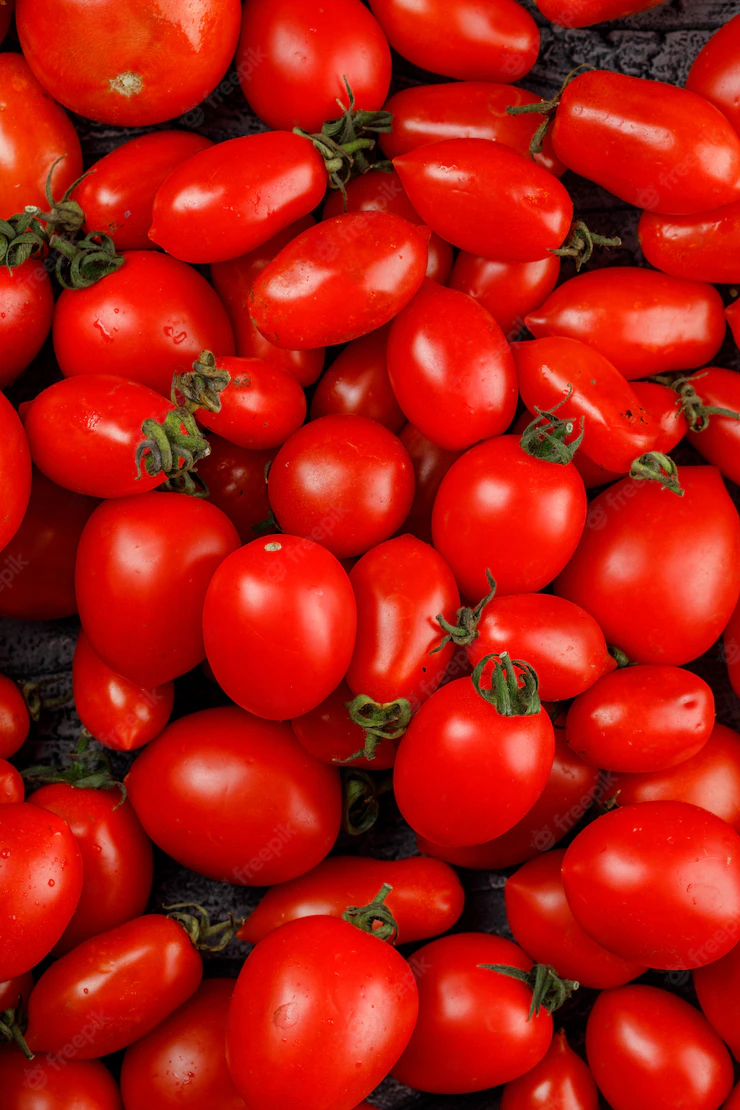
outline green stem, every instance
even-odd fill
[[[163,479],[171,480],[192,469],[199,460],[210,454],[210,446],[200,430],[192,414],[182,407],[169,412],[162,422],[149,418],[142,423],[142,432],[145,437],[138,445],[135,456],[138,478],[142,477],[142,457],[147,474],[153,477],[161,474]]]
[[[201,407],[217,414],[221,409],[221,393],[229,385],[231,378],[229,371],[218,367],[213,353],[205,349],[192,365],[192,370],[174,376],[172,387],[172,399],[174,404],[179,404],[175,396],[179,393],[185,397],[187,410],[192,412]]]
[[[385,882],[372,902],[362,907],[350,907],[342,914],[342,918],[362,931],[374,936],[383,941],[393,941],[398,935],[398,925],[384,901],[393,888]]]
[[[692,432],[699,433],[706,431],[710,424],[710,417],[714,415],[733,419],[740,420],[740,413],[720,406],[706,405],[694,388],[694,382],[706,376],[706,371],[687,376],[680,376],[671,382],[664,381],[660,384],[667,384],[679,395],[679,406]]]
[[[429,654],[434,654],[440,651],[451,641],[458,646],[468,646],[479,636],[478,624],[484,609],[495,596],[497,586],[492,576],[490,569],[486,568],[486,575],[489,586],[489,593],[479,601],[475,607],[462,606],[456,611],[456,624],[447,621],[443,614],[438,614],[435,619],[446,634],[439,645],[431,650]]]
[[[83,728],[75,749],[70,755],[71,763],[69,767],[64,768],[45,765],[35,765],[21,770],[21,775],[27,784],[36,786],[54,783],[62,783],[76,788],[101,790],[118,789],[122,795],[116,809],[126,800],[126,789],[123,783],[115,778],[107,752],[100,748],[91,748],[90,743],[93,738],[87,729]]]
[[[335,762],[345,764],[362,757],[370,761],[374,759],[378,745],[384,740],[392,740],[400,738],[405,732],[411,718],[411,709],[409,701],[403,698],[387,703],[379,703],[366,695],[357,695],[353,700],[345,704],[352,722],[365,731],[365,746],[343,760],[336,759]]]
[[[27,1044],[18,1019],[21,1007],[21,1000],[19,996],[18,1005],[15,1009],[8,1009],[0,1014],[0,1038],[9,1043],[15,1042],[23,1052],[27,1060],[32,1061],[34,1057]]]
[[[353,768],[342,772],[343,782],[343,814],[342,825],[345,832],[352,836],[360,836],[373,827],[378,817],[380,809],[378,799],[379,794],[383,792],[368,773]]]
[[[634,460],[629,471],[629,477],[636,480],[647,480],[657,482],[664,488],[680,496],[684,496],[684,491],[679,482],[677,465],[670,457],[660,452],[653,451],[645,454]]]
[[[186,902],[163,906],[168,917],[176,921],[183,927],[195,948],[201,952],[216,954],[224,950],[239,928],[243,927],[244,919],[237,919],[231,914],[223,921],[212,924],[207,910],[199,904]],[[191,913],[181,912],[187,910],[195,910],[198,916]]]
[[[593,69],[594,67],[587,63],[583,63],[569,72],[555,96],[549,100],[545,99],[535,103],[507,106],[506,111],[509,115],[532,114],[542,114],[545,118],[533,136],[530,145],[530,153],[532,157],[541,152],[544,140],[565,89],[578,72],[584,68]]]
[[[528,971],[508,965],[489,965],[483,964],[477,966],[518,980],[529,986],[532,991],[532,998],[528,1018],[539,1015],[541,1009],[545,1009],[547,1013],[551,1014],[561,1007],[579,987],[579,982],[560,978],[555,970],[550,965],[536,964]]]
[[[575,220],[572,225],[568,237],[560,248],[549,251],[559,257],[565,257],[572,258],[575,262],[576,268],[579,272],[583,265],[590,262],[595,246],[607,248],[621,246],[622,240],[618,237],[605,237],[592,232],[582,220]]]
[[[511,660],[507,651],[502,653],[486,655],[475,668],[471,677],[475,690],[482,698],[495,707],[500,715],[505,717],[536,715],[541,711],[541,703],[538,690],[539,686],[538,676],[532,665],[520,660]],[[481,686],[481,677],[487,665],[492,659],[494,663],[492,674],[492,687],[488,689]]]
[[[575,423],[572,419],[563,420],[555,415],[556,411],[569,400],[573,392],[573,387],[569,382],[566,396],[549,410],[543,410],[534,405],[536,416],[527,426],[521,436],[520,443],[523,450],[532,457],[566,466],[570,463],[582,442],[584,434],[584,417],[580,416],[580,432],[574,440],[566,441],[575,431]]]

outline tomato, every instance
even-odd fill
[[[567,1041],[565,1031],[561,1029],[557,1032],[545,1057],[530,1072],[504,1086],[501,1097],[501,1110],[598,1110],[598,1091],[588,1066],[570,1048]]]
[[[4,0],[0,8],[0,44],[3,41],[8,31],[13,18],[15,0]]]
[[[736,694],[740,695],[740,604],[738,604],[725,628],[722,649],[730,683]]]
[[[405,415],[422,434],[444,449],[459,450],[506,431],[514,416],[518,397],[515,367],[511,352],[500,328],[485,308],[466,294],[440,286],[427,279],[413,299],[392,323],[387,344],[387,365],[392,388]]]
[[[21,747],[28,736],[30,725],[30,720],[27,706],[24,698],[16,683],[6,676],[0,674],[0,757],[7,758],[15,754]]]
[[[670,215],[685,215],[701,212],[740,200],[740,138],[718,110],[696,94],[666,83],[603,70],[591,70],[575,76],[561,93],[551,136],[555,153],[567,168],[608,190],[620,199],[645,210]]]
[[[709,414],[704,430],[689,430],[689,440],[708,462],[718,467],[724,476],[735,482],[740,482],[740,418],[715,414]],[[716,406],[736,413],[740,412],[740,373],[712,366],[695,375],[691,380],[691,386],[700,399],[700,412],[702,406]]]
[[[726,330],[719,293],[708,284],[687,281],[637,267],[614,267],[581,274],[564,283],[536,310],[526,316],[525,323],[535,337],[560,336],[579,340],[595,348],[628,379],[694,368],[712,360],[724,339]]]
[[[313,916],[289,922],[268,935],[252,951],[239,975],[227,1021],[226,1052],[233,1081],[248,1106],[287,1110],[295,1106],[298,1089],[303,1110],[344,1110],[372,1091],[387,1074],[409,1041],[418,1014],[418,994],[409,965],[392,946],[347,921],[326,916]]]
[[[152,250],[127,252],[125,263],[119,270],[87,289],[63,292],[56,305],[53,326],[54,351],[64,377],[93,373],[108,373],[139,381],[169,398],[173,374],[190,370],[193,362],[206,349],[225,355],[233,354],[234,342],[228,317],[215,292],[195,269]]]
[[[0,469],[4,478],[2,510],[0,517],[0,551],[6,548],[20,528],[29,503],[31,487],[31,457],[25,431],[16,412],[4,394],[0,394]],[[6,569],[17,574],[22,568],[13,566],[6,561]]]
[[[532,138],[538,124],[526,115],[509,115],[505,109],[509,106],[536,103],[538,99],[535,94],[508,84],[479,81],[460,81],[453,83],[414,86],[395,93],[387,102],[385,109],[393,115],[392,130],[379,136],[379,143],[387,158],[392,159],[418,147],[450,138],[476,138],[497,141],[528,157]],[[565,171],[554,156],[550,139],[546,136],[542,150],[533,157],[537,163],[559,176]]]
[[[733,1089],[727,1101],[723,1105],[723,1110],[738,1110],[740,1107],[740,1082]]]
[[[700,1013],[686,1001],[664,990],[650,986],[630,985],[604,992],[597,998],[588,1020],[586,1042],[589,1066],[601,1091],[614,1110],[716,1110],[732,1088],[733,1072],[729,1054]]]
[[[398,926],[398,939],[404,943],[427,939],[445,932],[455,924],[463,911],[464,891],[453,869],[440,861],[419,856],[390,861],[363,857],[335,856],[325,860],[310,872],[294,880],[269,889],[237,934],[240,938],[255,944],[286,922],[318,914],[340,917],[348,906],[363,906],[371,902],[381,885],[386,881],[392,888],[386,903]]]
[[[47,270],[41,262],[31,258],[13,270],[3,267],[0,271],[0,299],[4,308],[0,317],[0,342],[3,352],[3,363],[0,372],[0,388],[8,388],[38,354],[50,331],[54,305],[52,288]]]
[[[443,449],[434,444],[411,424],[407,424],[398,435],[411,458],[415,479],[415,490],[413,504],[401,529],[410,532],[426,542],[431,542],[432,537],[431,524],[433,506],[441,481],[454,462],[461,456],[462,452]]]
[[[494,318],[508,339],[513,340],[524,326],[524,316],[541,305],[554,289],[560,273],[560,259],[553,254],[539,261],[529,262],[493,261],[461,250],[456,260],[449,283],[450,288],[466,293],[482,304]]]
[[[598,621],[608,642],[622,649],[632,662],[683,665],[708,650],[727,624],[740,592],[740,520],[717,470],[710,467],[683,467],[679,479],[685,495],[679,497],[662,489],[657,482],[625,478],[598,495],[591,503],[582,539],[571,561],[553,585],[556,593],[580,605]],[[684,603],[687,596],[693,599],[689,610]]]
[[[401,0],[371,0],[370,6],[380,23],[392,47],[412,63],[435,73],[464,80],[514,81],[523,77],[534,65],[539,52],[539,31],[529,13],[512,0],[462,0],[452,8],[438,0],[423,0],[412,8]]]
[[[82,207],[85,214],[84,232],[103,231],[112,238],[118,251],[152,249],[152,242],[147,235],[152,221],[152,209],[156,193],[166,178],[182,163],[198,152],[214,145],[207,138],[186,131],[166,130],[142,135],[124,142],[91,166],[88,175],[74,190],[73,197]]]
[[[384,327],[348,344],[320,379],[313,396],[310,413],[311,419],[338,414],[363,416],[375,420],[396,434],[404,427],[405,418],[392,390],[387,370],[386,351],[388,328]]]
[[[584,828],[567,849],[561,868],[567,901],[577,922],[597,943],[627,960],[662,969],[684,969],[703,966],[730,951],[740,924],[740,837],[726,822],[696,806],[679,801],[655,801],[613,809]]]
[[[507,879],[504,890],[507,921],[517,943],[537,962],[556,967],[560,975],[578,981],[582,986],[602,989],[621,985],[641,975],[646,969],[643,965],[620,958],[593,941],[575,920],[566,898],[560,871],[565,850],[555,850],[532,859]]]
[[[740,345],[740,299],[735,301],[725,309],[725,316],[733,335],[736,345]]]
[[[333,415],[314,420],[297,431],[281,448],[270,470],[268,485],[270,504],[282,528],[288,533],[319,542],[340,559],[362,554],[398,530],[411,508],[414,491],[414,473],[408,454],[396,436],[375,421],[357,415]]]
[[[537,0],[537,6],[542,15],[555,25],[568,28],[579,28],[617,19],[650,9],[660,5],[664,0],[589,0],[585,3],[576,5],[569,0]]]
[[[411,202],[425,223],[445,240],[462,249],[488,258],[527,261],[542,259],[564,242],[571,225],[574,207],[566,189],[551,173],[501,143],[475,138],[445,139],[394,158],[393,162]]]
[[[234,525],[215,507],[200,499],[158,492],[104,502],[94,511],[80,538],[76,567],[76,591],[81,622],[94,650],[115,672],[149,691],[196,666],[205,656],[201,626],[201,609],[206,590],[217,566],[240,545]]]
[[[175,0],[165,0],[155,8],[143,7],[134,0],[126,0],[124,4],[83,0],[17,0],[16,22],[23,51],[41,85],[67,107],[88,119],[119,126],[142,126],[173,119],[199,104],[221,81],[234,55],[238,37],[240,10],[239,0],[195,0],[185,8]],[[86,39],[96,47],[85,54],[85,66],[79,65],[78,33],[84,20]]]
[[[391,724],[389,736],[384,735],[383,740],[372,752],[372,760],[357,754],[365,749],[368,737],[366,730],[351,719],[347,707],[356,697],[344,680],[333,692],[314,709],[294,719],[291,723],[295,736],[301,744],[314,758],[334,766],[350,759],[352,768],[382,770],[390,768],[394,762],[399,740]]]
[[[169,726],[140,753],[125,781],[133,807],[150,838],[172,858],[200,874],[237,885],[273,884],[294,878],[316,866],[331,849],[340,827],[341,795],[338,771],[310,757],[295,739],[289,725],[261,720],[233,707],[206,710],[184,717]]]
[[[209,439],[210,454],[198,462],[197,473],[208,488],[208,500],[226,514],[236,528],[242,543],[247,543],[255,538],[254,527],[266,520],[270,511],[265,474],[267,466],[274,460],[276,449],[251,451],[231,443],[219,436],[211,435]]]
[[[349,579],[336,558],[323,546],[309,539],[280,534],[263,536],[233,553],[214,574],[205,599],[203,625],[206,654],[216,680],[230,698],[253,714],[271,720],[286,720],[314,709],[333,691],[346,672],[354,649],[356,628],[356,605]],[[245,652],[250,660],[249,668],[244,666]]]
[[[25,803],[0,805],[0,915],[1,929],[0,982],[19,976],[33,967],[50,952],[65,930],[77,906],[83,886],[83,860],[75,838],[64,819]]]
[[[249,296],[249,311],[260,334],[281,348],[308,349],[347,342],[376,329],[390,321],[411,299],[423,281],[427,263],[428,228],[414,225],[389,212],[363,211],[337,216],[303,232],[281,250],[254,281]],[[345,265],[349,256],[353,265]]]
[[[689,72],[686,82],[686,88],[706,99],[720,109],[736,130],[740,131],[740,20],[736,15],[717,30],[698,54]]]
[[[0,984],[0,1010],[4,1011],[16,1007],[21,999],[25,1007],[34,983],[33,975],[29,971],[24,974]]]
[[[372,111],[380,110],[387,95],[391,77],[391,55],[386,38],[373,15],[356,0],[332,0],[317,7],[311,0],[292,0],[276,5],[270,0],[248,0],[244,7],[241,37],[236,59],[237,70],[244,95],[254,113],[270,127],[290,130],[296,125],[310,132],[320,132],[323,123],[341,115],[337,100],[347,105],[348,97],[346,85],[350,86],[358,109]]]
[[[673,389],[660,383],[648,381],[633,381],[631,385],[642,407],[651,414],[657,427],[657,441],[654,449],[666,454],[673,450],[688,432],[689,426]]]
[[[13,1047],[0,1049],[0,1084],[4,1097],[4,1110],[115,1110],[123,1110],[119,1089],[109,1070],[100,1061],[64,1059],[62,1067],[55,1057],[39,1057],[29,1062],[17,1048]]]
[[[0,758],[0,804],[12,804],[24,802],[25,789],[23,780],[18,770],[6,760]]]
[[[740,1057],[740,1043],[738,1019],[739,1013],[737,989],[740,982],[740,945],[735,944],[724,956],[692,971],[693,982],[701,1009],[712,1027],[726,1043],[736,1058]]]
[[[689,216],[667,216],[644,212],[638,223],[639,243],[644,256],[650,265],[679,278],[708,282],[729,283],[740,281],[740,201],[731,204]]]

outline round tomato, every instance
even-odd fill
[[[736,483],[740,482],[740,416],[726,416],[711,412],[711,407],[718,407],[736,414],[740,413],[740,373],[712,366],[696,374],[690,381],[690,388],[699,396],[700,423],[689,429],[689,440],[707,461],[717,467],[723,475]],[[705,421],[701,421],[701,412],[706,406],[710,409]],[[690,409],[686,415],[690,419]]]
[[[740,945],[736,944],[728,953],[700,968],[695,969],[691,975],[701,1009],[712,1027],[729,1047],[736,1059],[740,1057],[740,1040],[739,1029],[740,1007],[738,1003],[738,988],[740,984]]]
[[[530,1072],[506,1085],[501,1095],[501,1110],[598,1110],[598,1091],[588,1066],[569,1047],[564,1030],[560,1029],[556,1034],[546,1055]]]
[[[123,1110],[119,1089],[109,1070],[99,1061],[64,1058],[63,1062],[52,1056],[46,1057],[40,1056],[30,1061],[14,1046],[0,1049],[0,1086],[3,1092],[5,1110],[66,1110],[69,1106],[77,1110]]]
[[[40,261],[30,258],[26,262],[10,271],[7,267],[0,268],[0,298],[3,308],[0,318],[0,343],[3,353],[3,362],[0,371],[0,388],[6,389],[32,361],[39,352],[50,332],[54,305],[52,288],[47,269]]]
[[[740,17],[736,16],[715,32],[696,57],[686,80],[686,88],[714,104],[729,120],[736,131],[740,132]]]
[[[740,696],[740,604],[738,604],[724,630],[722,651],[727,670],[730,683],[735,692]]]
[[[732,204],[701,213],[684,216],[665,216],[644,211],[637,226],[641,250],[649,264],[666,273],[680,278],[706,282],[734,283],[740,280],[740,200]]]
[[[21,747],[28,736],[30,725],[29,713],[26,702],[17,684],[12,679],[0,674],[0,757],[7,758],[15,754]]]
[[[405,424],[405,418],[392,389],[388,375],[386,356],[388,328],[384,327],[348,344],[318,382],[311,404],[310,416],[311,420],[330,415],[358,415],[372,419],[398,434]]]
[[[4,476],[2,513],[0,517],[0,550],[5,549],[19,530],[29,504],[32,477],[31,458],[27,437],[18,415],[4,394],[0,394],[0,470]],[[13,577],[24,568],[11,565],[6,560],[4,569],[14,572]]]
[[[356,696],[343,680],[335,690],[314,709],[294,719],[291,723],[295,736],[301,744],[314,758],[335,766],[340,763],[351,761],[352,768],[362,769],[383,770],[393,766],[399,741],[399,729],[392,726],[398,719],[394,712],[401,707],[391,706],[390,718],[382,729],[383,735],[374,734],[381,743],[372,746],[369,752],[371,759],[359,754],[368,748],[368,731],[349,716],[348,706]]]
[[[197,474],[208,488],[208,500],[226,514],[236,528],[242,543],[246,544],[255,538],[255,527],[267,520],[270,510],[267,490],[266,471],[276,455],[276,449],[255,451],[240,447],[212,434],[209,438],[210,454],[198,462]]]
[[[555,287],[560,273],[560,258],[553,254],[541,260],[530,262],[494,261],[461,250],[456,260],[449,283],[450,288],[466,293],[484,306],[497,322],[507,339],[513,340],[524,327],[525,316],[543,303]]]
[[[19,771],[5,759],[0,758],[0,804],[9,804],[22,803],[24,799],[25,789],[24,783]]]
[[[432,536],[431,524],[433,507],[439,487],[445,475],[455,461],[461,456],[462,452],[440,448],[423,435],[419,430],[409,423],[400,432],[399,437],[407,451],[412,463],[415,479],[415,487],[414,500],[401,530],[410,532],[425,542],[431,542]]]

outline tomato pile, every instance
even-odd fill
[[[540,23],[516,0],[116,0],[0,0],[0,616],[76,638],[69,696],[12,668],[0,678],[0,1108],[7,1110],[357,1110],[383,1106],[491,1106],[512,1110],[718,1110],[740,1101],[740,734],[729,726],[740,710],[740,14],[698,50],[684,87],[586,64],[561,75],[546,100],[517,85],[536,65],[545,20],[568,34],[655,7],[661,0],[537,0]],[[199,133],[205,111],[227,99],[249,106],[260,128],[217,143]],[[588,226],[576,175],[606,192],[605,226]],[[506,921],[485,920],[478,904],[487,885],[502,888]],[[115,136],[114,149],[94,162],[85,143],[91,124]],[[618,253],[634,208],[640,249]],[[42,743],[69,702],[53,760]]]

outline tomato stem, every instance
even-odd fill
[[[244,924],[244,919],[237,919],[231,914],[223,921],[212,924],[207,910],[200,904],[185,902],[164,906],[168,917],[176,921],[183,927],[195,948],[201,952],[217,954],[224,950],[235,934]],[[194,908],[198,916],[190,913],[178,912]]]
[[[116,809],[126,800],[126,789],[123,783],[115,779],[107,752],[99,748],[90,748],[90,742],[94,739],[88,730],[83,728],[74,752],[70,754],[71,765],[65,768],[43,765],[35,765],[22,770],[21,774],[25,782],[33,786],[55,783],[61,783],[77,788],[104,790],[117,788],[122,795]]]
[[[570,463],[582,442],[584,434],[584,417],[580,416],[580,432],[575,439],[566,444],[566,439],[574,434],[576,423],[572,419],[562,420],[555,415],[557,409],[569,400],[573,391],[572,385],[568,384],[566,396],[549,410],[543,410],[534,405],[536,416],[525,429],[520,439],[520,444],[523,450],[532,457],[562,465]]]
[[[541,703],[538,690],[539,684],[537,673],[531,665],[521,660],[512,660],[507,652],[486,655],[476,666],[471,677],[475,690],[482,698],[495,707],[500,715],[505,717],[535,715],[541,711]],[[482,688],[481,678],[487,664],[495,660],[491,676],[492,684],[491,688]]]
[[[674,461],[668,456],[660,452],[653,451],[645,454],[634,460],[629,471],[629,477],[636,480],[645,480],[656,481],[664,488],[681,497],[685,493],[678,480],[678,470]]]
[[[42,693],[42,687],[69,678],[65,674],[47,676],[35,681],[26,681],[17,683],[26,704],[30,717],[34,722],[38,722],[43,710],[51,710],[69,705],[73,698],[73,691],[69,690],[66,694],[55,697],[45,697]]]
[[[352,767],[342,771],[343,783],[343,813],[342,826],[347,835],[356,836],[361,835],[373,827],[379,814],[379,796],[391,787],[392,778],[388,776],[385,785],[382,779],[379,784],[373,777],[361,770]]]
[[[29,1062],[35,1058],[28,1046],[19,1023],[22,1006],[22,999],[19,995],[17,1007],[6,1010],[0,1014],[0,1037],[9,1043],[14,1042],[20,1047]]]
[[[537,113],[546,117],[534,134],[530,144],[530,153],[532,157],[542,151],[543,142],[558,106],[564,90],[580,70],[594,68],[590,63],[582,63],[568,73],[556,95],[550,99],[543,99],[535,103],[507,106],[506,111],[508,115],[532,114]]]
[[[476,607],[461,606],[456,612],[456,624],[447,621],[443,614],[438,614],[435,619],[446,634],[439,645],[431,650],[429,654],[434,654],[440,651],[450,642],[465,647],[472,643],[479,635],[477,626],[483,610],[494,597],[496,592],[497,586],[489,568],[486,568],[486,576],[490,588],[488,594],[477,603]]]
[[[404,734],[411,718],[411,709],[408,700],[402,698],[388,703],[379,703],[366,695],[357,695],[352,701],[345,703],[350,719],[365,731],[366,738],[364,747],[343,760],[335,759],[335,763],[348,763],[362,756],[369,761],[374,760],[377,748],[382,741],[388,739],[397,739]]]
[[[138,444],[135,457],[138,479],[142,477],[142,457],[147,474],[151,476],[162,475],[163,480],[171,480],[192,469],[199,460],[210,454],[210,445],[201,432],[192,414],[184,408],[178,408],[172,411],[160,422],[153,418],[145,419],[142,425],[142,432],[145,438]]]
[[[350,907],[343,913],[342,918],[362,931],[374,936],[383,941],[394,941],[398,936],[398,926],[389,909],[384,903],[392,888],[389,884],[384,883],[372,902],[362,907]]]
[[[492,965],[480,964],[479,968],[493,971],[516,979],[528,985],[532,991],[532,999],[528,1016],[528,1020],[539,1014],[541,1009],[545,1009],[547,1013],[551,1014],[563,1005],[579,987],[579,982],[561,978],[550,965],[535,964],[528,972],[512,966],[496,964]]]
[[[592,232],[583,220],[575,220],[572,225],[567,238],[561,247],[550,251],[556,256],[572,258],[575,262],[576,268],[579,272],[583,265],[589,262],[596,246],[607,248],[621,246],[622,240],[618,237],[605,237]]]
[[[617,668],[622,669],[632,665],[626,653],[621,649],[614,645],[607,645],[607,651],[617,663]]]
[[[710,424],[710,416],[715,415],[740,421],[740,413],[720,406],[706,405],[696,391],[693,384],[706,375],[707,371],[702,371],[689,376],[680,376],[672,381],[668,378],[657,376],[650,379],[666,385],[677,393],[679,399],[677,403],[687,422],[691,431],[695,433],[700,433],[706,430]]]
[[[174,376],[172,386],[172,402],[178,405],[177,394],[182,394],[186,402],[183,407],[192,413],[200,407],[216,414],[221,411],[220,393],[230,384],[231,376],[228,370],[217,367],[214,354],[205,349],[196,361],[192,362],[192,370]]]

